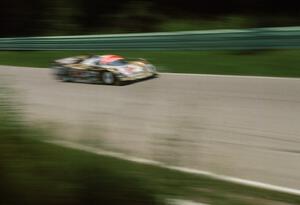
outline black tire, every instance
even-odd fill
[[[101,81],[104,83],[102,84],[108,85],[112,85],[117,83],[115,82],[119,82],[118,81],[116,77],[112,72],[106,71],[102,73],[101,76]]]
[[[93,72],[92,73],[90,72],[86,77],[87,83],[93,84],[97,84],[101,82],[101,75],[98,71],[97,73]]]
[[[74,80],[74,78],[66,75],[61,77],[62,82],[73,82]]]
[[[61,73],[61,80],[64,82],[73,82],[74,80],[72,76],[71,75],[71,70],[68,68],[62,68]]]
[[[54,67],[55,72],[54,73],[54,75],[57,77],[55,78],[64,82],[70,82],[72,81],[72,77],[69,76],[69,69],[65,67],[61,66],[58,66]]]

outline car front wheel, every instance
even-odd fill
[[[116,80],[116,78],[113,73],[112,73],[108,71],[104,72],[103,71],[101,78],[102,76],[102,82],[107,85],[110,85],[115,84]]]

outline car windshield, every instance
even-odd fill
[[[89,58],[82,61],[81,64],[88,65],[97,65],[99,62],[99,57],[91,57],[93,58]]]
[[[121,66],[126,65],[129,63],[127,61],[123,59],[118,59],[120,60],[117,60],[107,63],[107,65],[116,66]]]

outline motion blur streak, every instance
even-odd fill
[[[139,157],[155,160],[174,166],[180,166],[203,170],[218,174],[262,182],[296,189],[300,189],[300,157],[299,153],[300,131],[299,123],[300,119],[300,80],[284,78],[249,78],[182,75],[162,75],[161,78],[120,87],[56,82],[52,77],[49,69],[25,69],[1,66],[0,75],[11,81],[13,86],[19,90],[26,103],[26,111],[29,122],[37,123],[52,122],[52,129],[62,135],[61,139],[125,153]]]
[[[211,172],[204,171],[193,169],[183,167],[173,166],[156,161],[135,157],[121,153],[114,152],[98,149],[100,148],[94,148],[90,146],[86,146],[81,144],[77,144],[72,142],[67,141],[55,140],[51,140],[46,142],[65,147],[70,148],[76,149],[92,153],[100,155],[108,156],[120,159],[134,162],[144,164],[152,165],[157,166],[171,170],[179,171],[185,173],[200,175],[209,177],[223,181],[231,182],[248,186],[270,190],[279,192],[283,192],[296,195],[300,195],[300,189],[292,189],[259,182],[253,181],[227,176],[215,174]]]

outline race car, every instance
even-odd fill
[[[55,76],[60,80],[67,82],[76,82],[97,83],[101,83],[109,85],[121,85],[125,82],[132,81],[154,77],[159,76],[154,65],[150,64],[147,60],[143,59],[130,60],[118,55],[91,55],[89,56],[79,56],[71,57],[55,60],[52,67],[55,71]]]

